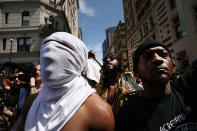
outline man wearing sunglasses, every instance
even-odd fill
[[[141,91],[141,89],[136,82],[127,75],[124,75],[126,74],[122,72],[121,66],[121,62],[119,58],[115,54],[111,53],[108,53],[103,59],[102,73],[101,78],[99,84],[97,84],[97,91],[102,98],[112,105],[112,108],[115,116],[119,108],[127,98],[130,95],[137,93]]]

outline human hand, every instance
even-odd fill
[[[96,53],[92,50],[91,49],[88,53],[88,58],[90,59],[91,58],[96,59]]]
[[[10,90],[10,86],[6,85],[5,86],[4,88],[7,90]]]

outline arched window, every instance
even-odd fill
[[[24,11],[23,13],[22,11],[22,26],[28,26],[29,25],[30,13],[28,11]]]

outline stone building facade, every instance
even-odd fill
[[[126,29],[126,39],[128,48],[129,66],[130,71],[132,71],[132,54],[138,45],[147,39],[156,39],[162,42],[169,47],[171,53],[176,62],[178,72],[185,69],[187,65],[184,64],[185,58],[189,58],[189,64],[197,58],[197,53],[195,50],[197,46],[195,42],[197,39],[197,33],[196,29],[197,25],[197,0],[186,0],[188,1],[180,0],[123,0],[124,14],[125,23]]]
[[[78,36],[78,18],[77,11],[79,7],[78,0],[65,0],[62,5],[57,6],[57,3],[61,0],[5,0],[1,0],[0,3],[0,65],[7,63],[14,63],[18,64],[22,63],[31,64],[39,64],[39,53],[41,45],[43,38],[44,38],[54,32],[59,31],[63,31],[71,33]]]
[[[113,40],[114,50],[115,54],[119,56],[121,60],[121,65],[123,69],[123,70],[127,72],[128,70],[128,53],[126,40],[125,25],[125,24],[120,21],[114,33]]]
[[[106,39],[104,41],[102,45],[103,54],[103,58],[107,53],[112,52],[114,53],[114,48],[113,41],[114,33],[116,29],[116,26],[112,26],[114,27],[109,27],[109,28],[105,30],[106,35]]]
[[[113,27],[109,27],[109,28],[105,30],[106,34],[106,38],[103,43],[102,45],[103,55],[104,58],[107,53],[113,53],[117,55],[121,60],[121,64],[123,71],[129,71],[128,64],[128,51],[127,47],[126,38],[125,23],[122,23],[120,20],[118,24],[118,25]]]

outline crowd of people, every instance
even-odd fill
[[[0,76],[0,103],[0,130],[3,131],[12,130],[16,129],[20,121],[21,117],[21,111],[24,103],[29,95],[37,93],[42,87],[42,85],[40,73],[40,65],[32,66],[34,65],[28,65],[22,64],[24,65],[19,66],[11,76],[7,78],[5,73],[4,68],[2,68]]]
[[[197,130],[197,106],[195,93],[197,91],[195,82],[197,75],[196,64],[193,64],[192,68],[181,74],[176,74],[176,65],[167,47],[161,42],[154,40],[147,40],[139,45],[133,55],[133,72],[123,72],[121,65],[121,59],[113,53],[106,54],[103,59],[103,64],[96,58],[96,54],[92,51],[88,51],[84,43],[79,39],[71,34],[64,32],[57,32],[44,39],[40,51],[40,65],[35,66],[36,71],[35,75],[27,77],[26,72],[19,70],[15,73],[14,84],[5,77],[5,71],[1,72],[1,89],[4,92],[1,98],[0,130],[7,130],[12,128],[12,130],[41,131],[47,130],[78,131],[98,130],[109,131],[184,131],[193,131]],[[13,102],[7,102],[10,95]]]

